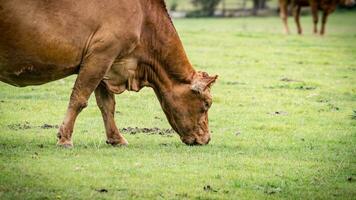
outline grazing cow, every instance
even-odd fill
[[[294,17],[297,27],[298,34],[302,34],[302,29],[300,23],[300,19],[299,21],[301,8],[302,7],[310,6],[312,15],[313,17],[314,29],[314,33],[317,34],[318,32],[317,26],[318,20],[318,12],[320,9],[323,13],[322,18],[322,23],[320,33],[322,36],[325,32],[325,23],[326,25],[328,15],[332,13],[336,8],[338,4],[341,4],[349,6],[354,4],[355,0],[279,0],[280,12],[280,16],[282,19],[284,25],[284,29],[287,34],[289,34],[290,33],[287,22],[288,13],[288,9],[289,5],[291,5],[293,12]]]
[[[182,141],[189,145],[207,144],[210,140],[210,135],[208,127],[208,110],[212,103],[210,88],[218,76],[210,76],[204,72],[198,72],[194,70],[186,55],[181,42],[168,14],[163,0],[16,0],[0,0],[0,80],[9,84],[20,87],[31,85],[38,85],[63,78],[78,73],[73,89],[66,114],[58,132],[58,145],[65,147],[72,147],[71,139],[75,120],[82,109],[86,107],[89,96],[94,92],[98,106],[101,111],[105,126],[108,144],[115,145],[128,145],[127,141],[118,130],[114,122],[115,104],[114,94],[119,94],[125,91],[138,91],[145,86],[152,87],[169,122],[174,130],[179,134]]]

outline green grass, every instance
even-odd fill
[[[209,113],[210,123],[213,136],[210,145],[199,147],[190,147],[181,143],[177,135],[172,137],[139,133],[135,135],[125,134],[130,144],[127,148],[113,148],[105,144],[104,129],[100,113],[92,96],[88,107],[81,113],[77,121],[73,138],[75,147],[69,150],[56,147],[56,129],[41,129],[42,124],[56,125],[62,122],[75,76],[41,86],[18,88],[0,83],[0,199],[356,199],[356,40],[355,11],[331,14],[325,37],[311,35],[311,17],[303,17],[302,22],[305,32],[305,36],[283,35],[281,23],[278,17],[262,18],[216,19],[182,19],[174,21],[189,56],[196,69],[207,71],[211,74],[219,74],[220,78],[213,88],[214,103]],[[119,127],[149,127],[170,128],[151,89],[143,89],[139,94],[126,92],[117,97],[117,111],[116,120]],[[97,192],[105,188],[108,192]],[[293,82],[280,81],[284,78]],[[293,22],[290,27],[295,30]]]

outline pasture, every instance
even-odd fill
[[[128,147],[114,148],[105,144],[104,128],[100,112],[96,105],[94,96],[90,97],[89,105],[78,117],[73,137],[74,149],[56,148],[57,125],[63,120],[75,76],[40,86],[19,88],[0,83],[0,199],[355,199],[356,193],[356,12],[340,12],[330,15],[325,37],[312,35],[312,21],[310,16],[303,16],[301,20],[305,36],[298,36],[291,17],[289,21],[293,35],[282,34],[282,24],[279,17],[223,19],[178,19],[174,22],[189,57],[196,69],[219,75],[219,79],[212,89],[214,102],[209,112],[209,117],[212,140],[209,145],[194,147],[184,145],[174,133],[167,131],[170,127],[152,90],[146,87],[140,93],[126,92],[116,97],[117,104],[116,121],[129,143]]]

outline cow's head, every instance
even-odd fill
[[[204,72],[197,72],[194,76],[192,82],[189,84],[181,84],[174,86],[173,90],[161,99],[161,103],[168,120],[175,131],[179,134],[182,141],[188,145],[199,145],[208,144],[210,140],[210,134],[208,126],[208,111],[212,103],[212,97],[210,93],[210,88],[217,78],[217,76],[210,76]]]

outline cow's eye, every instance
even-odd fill
[[[205,102],[205,106],[206,108],[210,108],[210,104],[207,102]]]
[[[205,103],[204,101],[204,105],[203,108],[204,106],[204,111],[206,111],[210,108],[211,104],[211,103],[206,101]]]

